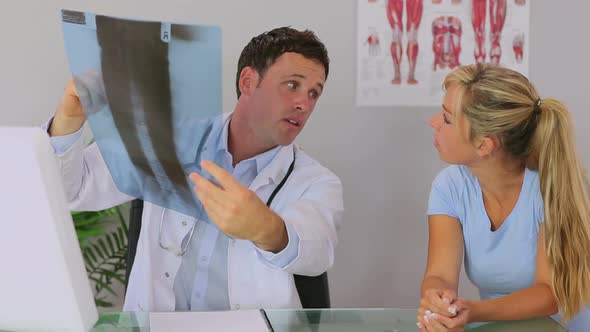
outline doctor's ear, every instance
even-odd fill
[[[247,96],[251,95],[254,90],[255,90],[259,83],[259,74],[253,67],[247,66],[242,69],[240,74],[239,81],[238,81],[241,94]]]

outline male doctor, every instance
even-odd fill
[[[223,310],[257,308],[296,308],[301,306],[292,274],[313,276],[323,273],[332,266],[343,209],[342,186],[338,177],[292,143],[305,125],[323,91],[329,68],[329,60],[325,46],[312,32],[283,27],[264,33],[252,39],[243,50],[239,59],[236,81],[238,100],[233,112],[226,114],[212,125],[201,167],[215,179],[215,183],[196,173],[190,174],[196,196],[206,212],[201,220],[146,202],[143,211],[141,232],[124,304],[124,311]],[[62,175],[71,210],[96,210],[118,205],[134,198],[118,191],[96,145],[84,147],[81,138],[81,128],[86,119],[74,83],[69,81],[60,104],[47,129],[61,166]]]

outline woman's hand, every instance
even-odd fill
[[[454,317],[457,313],[457,307],[452,303],[456,300],[457,296],[456,292],[454,290],[446,289],[427,289],[424,293],[423,297],[421,300],[417,318],[419,328],[421,328],[426,326],[425,318],[430,314],[434,313],[446,317]]]
[[[469,302],[463,299],[457,299],[450,304],[455,307],[457,311],[456,315],[454,317],[450,317],[436,313],[434,313],[429,310],[424,310],[423,308],[422,322],[418,321],[418,325],[423,332],[451,332],[462,331],[464,327],[470,320],[470,308],[471,306]]]

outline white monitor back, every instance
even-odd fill
[[[89,331],[96,322],[98,315],[71,216],[67,205],[57,161],[45,132],[39,128],[14,128],[0,127],[0,149],[2,156],[0,163],[0,253],[0,330],[27,331]]]

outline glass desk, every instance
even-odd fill
[[[388,308],[384,309],[346,309],[296,310],[280,309],[266,310],[267,316],[275,332],[360,332],[364,331],[371,332],[419,332],[416,323],[417,310],[395,309]],[[465,327],[465,331],[480,332],[525,332],[529,331],[542,332],[567,332],[550,317],[522,321],[489,323]],[[99,320],[92,331],[136,331],[140,332],[149,331],[149,313],[141,312],[136,313],[126,312],[100,314]]]

